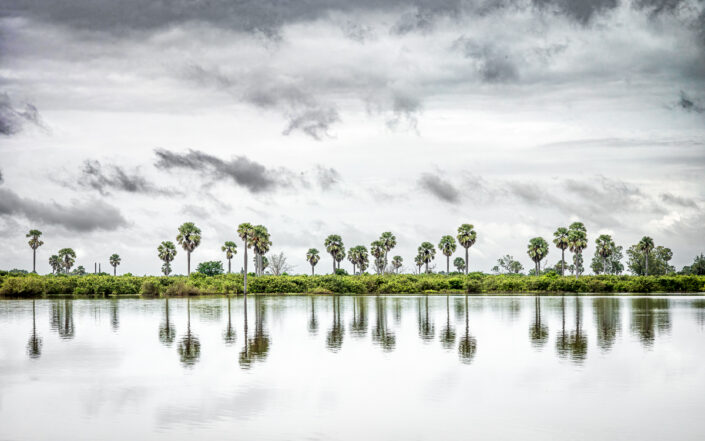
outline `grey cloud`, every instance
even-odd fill
[[[697,205],[694,200],[687,198],[674,195],[670,193],[665,193],[660,195],[661,200],[666,203],[677,206],[689,208],[697,208]]]
[[[2,170],[0,170],[0,184],[3,184],[4,182],[3,173],[2,175]]]
[[[227,161],[197,150],[190,150],[185,155],[158,148],[155,152],[157,156],[156,167],[163,170],[184,169],[195,171],[205,176],[230,179],[236,184],[247,189],[253,193],[272,191],[286,182],[286,177],[290,175],[289,171],[268,169],[262,165],[243,156]]]
[[[362,43],[376,38],[375,32],[372,27],[356,22],[349,21],[344,24],[341,27],[344,36],[352,40]]]
[[[426,173],[421,176],[418,183],[421,187],[444,202],[455,203],[459,201],[460,197],[460,193],[458,189],[449,182],[435,174]]]
[[[23,130],[25,125],[30,124],[40,127],[44,127],[41,118],[37,109],[34,105],[27,103],[22,111],[15,108],[8,95],[4,93],[0,95],[0,135],[10,136],[18,133]]]
[[[33,221],[48,225],[59,225],[70,231],[81,232],[89,232],[102,230],[111,231],[127,225],[127,221],[118,209],[100,200],[89,200],[85,202],[72,201],[71,205],[62,205],[55,202],[42,202],[22,197],[8,189],[0,189],[0,216],[23,216]]]
[[[464,36],[457,39],[453,44],[453,48],[458,49],[462,52],[465,57],[472,60],[478,73],[483,81],[490,83],[496,83],[516,81],[519,77],[519,72],[516,63],[508,51],[492,43],[479,43]]]
[[[681,91],[679,100],[677,104],[680,108],[688,112],[692,112],[701,113],[705,112],[705,107],[695,100],[687,95],[685,92]]]
[[[156,187],[137,172],[129,173],[119,166],[115,165],[110,165],[103,167],[99,161],[95,160],[85,160],[83,165],[79,179],[79,185],[92,188],[99,191],[103,195],[109,194],[110,190],[124,191],[130,193],[161,194],[170,194],[174,193]]]
[[[582,24],[587,24],[592,21],[595,17],[613,10],[617,8],[619,4],[619,0],[532,0],[532,2],[537,8],[555,13],[560,13]]]
[[[302,110],[290,116],[288,124],[282,133],[288,136],[292,131],[299,130],[317,140],[331,136],[328,132],[332,124],[341,121],[338,112],[334,107],[329,107],[325,108],[314,108]]]
[[[325,190],[339,183],[341,179],[339,172],[333,168],[328,168],[318,165],[316,169],[317,180],[321,188]]]
[[[420,99],[412,93],[406,92],[395,92],[392,97],[392,117],[387,120],[387,127],[394,129],[399,128],[404,123],[410,128],[416,130],[418,125],[418,120],[417,116],[421,109],[422,105]]]

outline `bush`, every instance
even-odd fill
[[[151,280],[146,280],[142,283],[140,292],[143,296],[150,297],[154,297],[159,296],[160,290],[158,284]]]
[[[183,281],[184,280],[180,280],[175,283],[171,284],[166,290],[166,295],[171,297],[182,296],[193,296],[201,294],[201,290],[198,288]]]

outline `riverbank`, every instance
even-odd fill
[[[670,275],[666,276],[585,276],[580,277],[548,275],[539,277],[519,275],[491,275],[474,273],[469,275],[408,274],[394,275],[367,275],[353,276],[333,275],[311,276],[248,276],[248,294],[401,294],[424,293],[664,293],[694,293],[705,292],[705,276]],[[38,275],[0,276],[0,297],[41,297],[55,295],[82,296],[90,297],[110,295],[137,295],[146,297],[204,295],[213,294],[243,294],[243,276],[239,274],[208,276],[198,273],[187,276],[164,277],[123,275],[119,276],[97,275],[74,276],[60,275]]]

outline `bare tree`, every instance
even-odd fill
[[[287,259],[283,252],[276,254],[271,254],[270,257],[269,267],[272,274],[275,275],[281,275],[286,272],[290,272],[293,268],[290,264],[287,263]]]

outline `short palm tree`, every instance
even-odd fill
[[[59,274],[60,271],[62,266],[61,259],[57,256],[59,255],[51,255],[48,261],[52,269],[52,274]]]
[[[403,263],[403,259],[402,257],[397,255],[392,258],[392,265],[395,270],[396,273],[398,273],[399,269],[402,267]]]
[[[450,270],[450,257],[455,251],[457,246],[454,238],[450,235],[446,235],[441,238],[439,245],[439,250],[446,256],[447,264],[447,269],[446,274],[449,274]]]
[[[369,256],[367,248],[364,246],[358,246],[357,253],[357,265],[359,269],[359,273],[361,274],[368,268],[369,264]]]
[[[331,255],[333,262],[333,273],[334,275],[337,268],[337,261],[336,257],[344,246],[342,240],[341,236],[334,234],[327,236],[324,242],[325,247],[327,252]]]
[[[465,247],[465,273],[468,274],[469,258],[469,248],[475,244],[477,238],[477,234],[472,224],[462,224],[458,229],[457,239],[461,246]]]
[[[549,250],[549,246],[545,239],[541,237],[537,237],[530,239],[527,251],[529,256],[535,264],[535,275],[538,276],[540,275],[540,263],[548,254]]]
[[[307,252],[306,256],[306,260],[308,261],[311,266],[312,270],[312,275],[315,275],[315,267],[318,262],[319,262],[320,258],[319,252],[318,250],[314,248],[310,248]]]
[[[158,247],[158,256],[164,263],[162,269],[164,275],[168,276],[171,272],[171,263],[174,259],[177,253],[176,247],[173,242],[169,241],[163,241]]]
[[[588,246],[586,229],[583,223],[579,222],[574,222],[569,226],[568,239],[570,252],[573,252],[574,267],[578,268],[582,258],[582,251]],[[579,273],[576,269],[575,274],[577,280]]]
[[[190,260],[191,253],[195,248],[199,246],[201,239],[201,231],[193,222],[187,222],[178,227],[178,233],[175,240],[180,244],[187,254],[187,275],[190,275],[190,266],[191,258]]]
[[[384,269],[383,266],[385,265],[383,257],[384,257],[386,251],[385,250],[384,243],[380,240],[376,240],[371,243],[370,248],[370,253],[375,259],[375,263],[376,271],[379,275]]]
[[[221,248],[221,252],[225,252],[228,263],[228,274],[232,273],[231,272],[231,261],[234,256],[237,252],[237,244],[232,241],[226,241]]]
[[[353,266],[353,275],[357,274],[356,273],[356,268],[358,256],[357,255],[357,247],[352,247],[347,253],[347,258],[349,261]]]
[[[426,273],[430,272],[429,271],[429,264],[435,257],[436,251],[432,243],[428,242],[423,242],[418,248],[418,252],[421,257],[424,264]]]
[[[67,274],[75,262],[76,254],[74,250],[70,248],[65,248],[58,251],[58,256],[64,269]]]
[[[460,272],[464,271],[465,267],[465,261],[462,257],[458,257],[454,259],[454,265],[457,271]]]
[[[601,257],[602,263],[602,270],[604,274],[608,274],[607,263],[607,259],[612,255],[615,245],[610,235],[603,234],[599,236],[596,240],[596,250],[597,254]]]
[[[637,245],[637,249],[644,254],[645,268],[645,275],[648,275],[648,264],[649,256],[651,252],[655,246],[654,242],[652,238],[647,236],[644,236]]]
[[[26,237],[31,239],[27,242],[33,251],[33,268],[32,272],[36,274],[36,251],[38,247],[43,246],[44,242],[40,240],[42,233],[41,231],[35,229],[31,229],[26,235]]]
[[[565,266],[565,259],[564,257],[565,251],[569,246],[569,230],[564,227],[559,227],[554,233],[554,238],[553,242],[557,248],[561,249],[562,254],[561,257],[561,275],[564,276]]]
[[[395,247],[397,243],[395,235],[390,232],[383,232],[380,237],[379,241],[380,241],[384,249],[384,265],[386,270],[388,263],[388,255],[389,251]]]
[[[337,265],[337,268],[340,269],[340,263],[344,260],[346,256],[346,252],[345,247],[341,247],[335,255],[334,258]]]
[[[423,257],[420,253],[414,258],[414,262],[415,264],[418,268],[418,272],[420,275],[421,271],[421,266],[422,268],[424,261],[423,262]]]
[[[112,267],[113,265],[114,271],[114,276],[116,276],[116,267],[121,263],[121,259],[119,255],[117,254],[112,254],[109,259],[109,262]]]
[[[252,245],[252,240],[254,236],[254,227],[249,223],[243,223],[238,226],[237,231],[238,236],[243,240],[244,244],[244,295],[247,296],[247,273],[248,275],[247,266],[247,251]]]
[[[258,225],[253,228],[254,233],[252,239],[252,246],[255,253],[256,261],[256,275],[262,275],[266,266],[264,263],[264,256],[269,250],[272,244],[267,228],[262,225]]]

